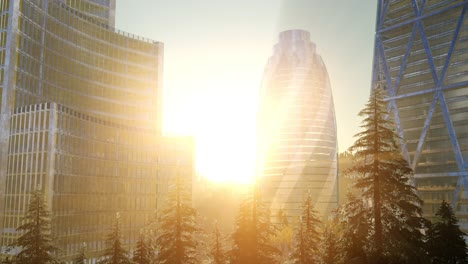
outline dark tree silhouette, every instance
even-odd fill
[[[254,186],[254,191],[241,203],[236,221],[236,228],[232,235],[233,246],[230,252],[231,264],[272,264],[277,263],[280,252],[276,247],[272,245],[271,239],[274,235],[274,227],[270,221],[270,214],[268,210],[264,208],[260,201],[259,194]]]
[[[124,248],[121,241],[120,218],[120,216],[117,212],[115,221],[111,231],[106,240],[106,247],[104,253],[98,263],[101,264],[130,264],[131,260],[128,257],[128,252]]]
[[[361,190],[363,198],[370,201],[369,211],[371,216],[370,227],[370,234],[372,234],[372,243],[368,243],[372,262],[383,263],[389,261],[418,263],[421,259],[422,252],[422,234],[420,230],[424,227],[425,220],[422,216],[421,205],[422,201],[417,195],[415,189],[410,183],[410,178],[412,174],[412,170],[402,155],[396,140],[398,136],[394,133],[394,125],[387,113],[387,105],[383,99],[383,91],[379,88],[372,90],[370,98],[364,109],[358,114],[364,118],[361,126],[364,130],[356,135],[357,139],[350,150],[354,152],[356,163],[346,172],[360,175],[356,182],[355,186]]]
[[[137,241],[136,248],[134,254],[133,259],[132,259],[135,264],[148,264],[152,262],[153,261],[153,257],[152,250],[150,246],[143,233],[141,233]]]
[[[364,248],[367,241],[367,239],[369,224],[367,218],[367,214],[368,212],[366,207],[362,200],[357,198],[351,193],[347,193],[347,202],[337,210],[338,224],[342,232],[342,238],[340,243],[342,248],[343,262],[346,263],[366,263],[366,256]]]
[[[213,236],[214,239],[211,251],[210,253],[212,258],[212,264],[223,264],[227,263],[228,260],[227,253],[224,247],[222,234],[220,232],[217,225],[215,225],[215,228]]]
[[[162,264],[166,263],[171,264],[186,264],[197,263],[197,253],[196,248],[198,243],[195,239],[195,234],[200,231],[196,221],[196,210],[192,207],[191,202],[190,193],[180,177],[176,177],[174,186],[168,196],[166,207],[161,211],[161,215],[159,219],[159,234],[156,241],[159,248],[158,261]]]
[[[14,258],[14,263],[23,264],[33,263],[37,264],[60,263],[54,254],[58,252],[58,248],[53,244],[51,234],[51,227],[50,215],[45,201],[43,191],[37,190],[32,192],[27,212],[23,220],[25,223],[16,229],[24,234],[13,244],[13,247],[20,247],[21,251]]]
[[[442,202],[436,214],[438,218],[437,222],[435,222],[429,232],[429,253],[431,257],[432,263],[445,264],[455,264],[468,263],[468,258],[466,244],[463,237],[465,234],[460,229],[457,218],[456,218],[451,206],[445,201]]]
[[[298,228],[297,232],[294,239],[293,254],[292,252],[291,259],[292,263],[297,264],[301,264],[318,263],[319,260],[318,255],[318,247],[320,240],[320,235],[318,231],[321,224],[313,205],[310,193],[306,198],[303,204],[302,213],[299,221]]]
[[[324,228],[321,237],[319,253],[320,262],[318,263],[325,264],[336,264],[341,263],[342,257],[341,250],[339,242],[339,238],[334,227],[330,224]]]

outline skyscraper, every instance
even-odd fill
[[[108,26],[113,27],[115,26],[115,20],[116,0],[59,0],[69,7],[74,9],[79,12],[88,16],[88,18],[93,20],[98,23],[101,23]]]
[[[273,215],[282,210],[290,217],[300,215],[302,203],[309,192],[316,208],[323,217],[337,207],[338,200],[337,193],[337,155],[336,127],[332,93],[326,68],[320,56],[316,52],[315,44],[310,41],[310,34],[303,30],[290,30],[279,33],[279,43],[274,46],[274,54],[270,58],[265,69],[260,98],[259,123],[259,171],[261,184],[262,198],[269,204]]]
[[[111,28],[114,19],[109,16],[101,21],[89,15],[98,9],[95,5],[114,3],[114,7],[109,6],[109,13],[115,12],[115,1],[72,1],[0,0],[0,7],[0,78],[1,113],[0,124],[0,244],[2,252],[21,234],[15,230],[20,225],[29,200],[29,193],[37,187],[45,192],[53,220],[52,231],[58,245],[62,250],[63,260],[69,260],[76,255],[83,242],[87,244],[87,252],[91,258],[96,258],[104,247],[104,240],[118,211],[121,217],[123,240],[124,246],[128,248],[134,243],[142,228],[148,224],[155,215],[157,200],[157,179],[158,141],[161,135],[161,94],[163,51],[163,44]]]
[[[442,200],[451,201],[463,229],[468,229],[468,103],[468,19],[466,15],[468,1],[451,0],[425,1],[418,0],[406,1],[388,1],[380,0],[378,3],[373,72],[373,88],[379,86],[384,88],[387,92],[386,98],[390,112],[395,120],[397,133],[401,136],[401,143],[403,154],[415,172],[415,182],[419,195],[424,201],[424,213],[429,217],[433,217]]]

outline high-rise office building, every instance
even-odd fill
[[[270,58],[265,69],[260,99],[258,139],[259,143],[259,169],[262,197],[266,203],[270,205],[271,212],[274,216],[279,210],[283,210],[288,217],[300,216],[302,203],[310,192],[316,209],[324,216],[337,207],[338,202],[337,189],[337,151],[336,128],[333,100],[327,71],[320,55],[316,53],[315,44],[310,41],[310,35],[307,31],[299,30],[290,30],[280,33],[278,42],[274,48],[274,54]]]
[[[115,1],[0,0],[0,97],[0,244],[2,252],[22,234],[15,230],[20,225],[29,200],[29,193],[38,187],[45,192],[53,222],[52,231],[57,245],[61,248],[63,260],[68,261],[76,255],[80,247],[86,243],[88,257],[97,258],[104,247],[104,240],[114,220],[116,212],[120,213],[124,246],[128,248],[135,242],[142,228],[154,218],[157,201],[157,173],[158,149],[161,127],[161,90],[163,54],[163,44],[122,32],[111,27],[114,18],[106,18],[100,21],[89,15],[96,10],[85,7],[94,3],[106,5],[114,2],[114,7],[109,7],[109,13],[114,13]]]
[[[373,88],[380,86],[387,90],[386,99],[391,113],[396,124],[396,129],[401,138],[401,143],[403,154],[415,172],[415,182],[419,195],[424,201],[424,213],[432,218],[443,200],[451,201],[463,229],[468,230],[468,101],[468,17],[466,13],[468,1],[452,0],[418,1],[389,1],[379,0],[378,4],[375,41],[373,76]]]
[[[95,22],[100,23],[113,27],[115,26],[115,18],[116,0],[59,0],[63,3],[81,13],[87,15],[91,19],[95,20]]]

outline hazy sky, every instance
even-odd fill
[[[374,32],[377,0],[348,0],[334,1],[312,0],[199,0],[195,1],[181,0],[117,0],[116,27],[120,29],[164,43],[164,126],[166,131],[181,134],[194,134],[197,142],[197,165],[202,174],[214,174],[222,168],[232,170],[230,177],[238,177],[253,168],[255,128],[255,112],[263,70],[280,31],[291,29],[305,29],[311,33],[311,40],[316,43],[318,52],[322,57],[329,72],[334,99],[338,129],[339,151],[344,151],[353,143],[353,135],[359,131],[360,120],[357,115],[367,99],[370,87]],[[216,166],[210,165],[216,161]]]

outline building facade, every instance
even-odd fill
[[[98,21],[80,8],[94,3],[106,5],[113,3],[114,7],[108,7],[111,13],[115,11],[115,2],[111,1],[0,0],[0,66],[0,96],[0,245],[3,252],[20,234],[15,229],[20,225],[29,200],[29,193],[38,188],[45,192],[53,220],[53,234],[58,245],[62,250],[62,257],[66,262],[74,257],[83,243],[87,244],[87,254],[92,258],[99,256],[104,246],[104,240],[118,211],[121,217],[123,240],[125,247],[131,248],[143,227],[154,219],[157,201],[157,183],[158,141],[161,136],[161,93],[163,53],[163,44],[132,35],[112,28],[113,19]],[[88,13],[96,9],[83,9]]]
[[[115,27],[115,20],[116,0],[59,0],[63,3],[69,7],[74,9],[79,12],[88,16],[89,19],[93,19],[96,22],[111,27]]]
[[[321,216],[325,216],[338,205],[337,175],[337,151],[336,126],[332,94],[326,68],[319,54],[317,54],[315,44],[310,41],[310,35],[307,31],[299,30],[291,30],[280,33],[279,42],[274,48],[274,54],[270,58],[265,69],[260,99],[258,139],[259,145],[259,169],[262,197],[269,206],[273,215],[282,209],[290,218],[300,215],[303,202],[310,192],[315,207],[319,212]]]
[[[466,13],[468,1],[452,0],[422,1],[415,0],[395,1],[380,0],[378,3],[373,72],[373,88],[380,86],[387,90],[386,99],[388,108],[396,123],[396,129],[401,138],[402,153],[415,172],[415,182],[419,195],[424,201],[424,212],[428,218],[433,218],[442,200],[451,201],[462,228],[468,230],[468,100],[468,17]]]

